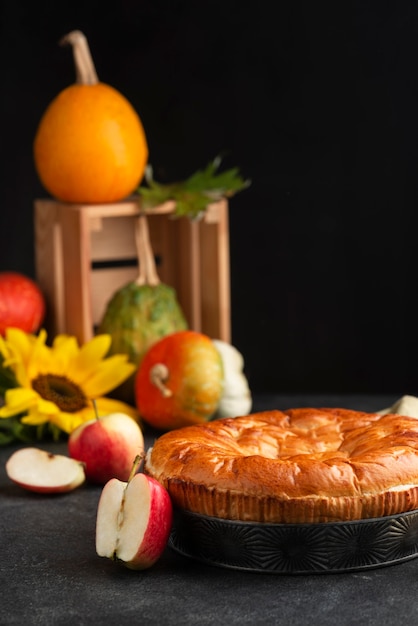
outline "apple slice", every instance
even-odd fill
[[[71,491],[85,482],[85,474],[83,464],[64,455],[56,454],[34,447],[26,447],[18,450],[11,455],[6,463],[6,472],[9,478],[15,483],[27,490],[39,493],[61,493]]]
[[[173,516],[171,499],[167,491],[159,482],[143,473],[135,473],[135,466],[127,483],[114,478],[107,482],[102,491],[98,506],[96,526],[96,551],[99,556],[104,557],[120,562],[128,568],[140,570],[149,568],[157,561],[162,554],[167,544],[172,524]]]

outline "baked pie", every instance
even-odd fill
[[[368,413],[338,408],[298,408],[284,411],[272,410],[241,417],[220,419],[171,431],[159,436],[145,456],[144,471],[166,486],[175,507],[185,510],[224,519],[269,523],[310,523],[333,522],[382,517],[412,510],[418,508],[418,419],[394,414]]]

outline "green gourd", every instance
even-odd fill
[[[139,264],[139,275],[137,279],[123,286],[113,294],[109,301],[97,330],[98,333],[110,334],[112,339],[110,354],[127,354],[130,361],[139,367],[143,356],[153,344],[164,336],[177,331],[188,329],[188,324],[179,302],[174,288],[161,282],[157,273],[149,236],[147,216],[143,214],[137,219],[136,236]],[[111,394],[134,405],[134,375]]]

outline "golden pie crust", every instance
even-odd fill
[[[182,509],[223,519],[270,523],[320,523],[384,517],[418,508],[418,419],[394,414],[380,415],[338,408],[300,408],[283,411],[268,411],[237,418],[226,418],[174,430],[160,436],[147,453],[143,470],[167,487],[174,505]]]

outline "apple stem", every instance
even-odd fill
[[[157,363],[151,368],[150,373],[150,379],[152,384],[156,386],[164,397],[170,397],[174,394],[170,389],[165,386],[164,383],[168,379],[169,375],[169,371],[166,365],[162,363]]]
[[[99,416],[97,406],[96,400],[94,398],[92,401],[94,410],[95,412],[96,420],[99,420]]]
[[[135,475],[142,460],[142,455],[138,454],[135,458],[133,464],[129,477],[127,482],[129,483]]]

